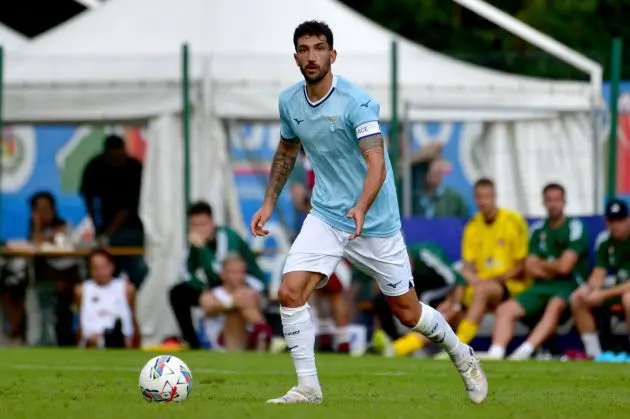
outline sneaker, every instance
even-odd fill
[[[386,357],[393,357],[395,354],[392,341],[388,335],[384,331],[379,329],[374,332],[372,338],[372,347],[375,352],[382,355]]]
[[[279,398],[267,400],[266,404],[320,404],[323,400],[322,390],[295,386],[288,391],[285,395]]]
[[[475,355],[473,349],[469,347],[470,356],[460,361],[455,364],[464,382],[466,390],[471,401],[475,404],[479,404],[483,403],[487,396],[488,390],[488,384],[487,379],[481,367],[480,362]]]

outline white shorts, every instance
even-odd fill
[[[318,285],[317,289],[325,286],[329,277],[335,270],[342,258],[346,258],[357,268],[377,280],[381,292],[388,296],[397,296],[405,294],[414,285],[408,254],[401,232],[391,237],[359,237],[352,241],[347,240],[350,234],[336,229],[313,215],[309,214],[306,218],[299,234],[290,249],[284,267],[283,274],[296,271],[317,272],[326,276]]]

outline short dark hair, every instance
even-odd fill
[[[544,186],[543,191],[542,191],[544,196],[548,191],[555,190],[557,190],[561,192],[564,196],[565,194],[565,188],[561,185],[558,183],[549,183]]]
[[[495,184],[494,183],[491,179],[487,178],[481,178],[477,180],[474,185],[474,189],[476,189],[480,187],[490,187],[494,189],[495,188]]]
[[[30,206],[31,210],[34,210],[36,204],[39,199],[43,199],[47,200],[53,209],[53,211],[56,211],[56,200],[53,194],[47,191],[41,191],[32,195],[29,201]]]
[[[212,217],[213,213],[212,208],[208,202],[202,201],[198,201],[191,204],[188,209],[187,214],[189,217],[195,215],[207,215]]]
[[[106,137],[104,143],[104,149],[105,151],[125,149],[125,143],[123,139],[119,136],[115,134],[111,134]]]
[[[111,264],[115,265],[115,261],[113,256],[107,249],[103,248],[97,248],[90,252],[88,256],[88,266],[90,266],[92,262],[93,259],[97,256],[102,256],[106,258]]]
[[[310,21],[306,21],[302,23],[295,29],[293,37],[294,48],[297,50],[298,43],[298,39],[304,36],[324,36],[330,48],[334,47],[333,46],[333,34],[331,29],[325,22],[321,21],[312,20]]]

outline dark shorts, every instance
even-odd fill
[[[536,315],[543,312],[550,300],[557,297],[568,303],[571,295],[578,286],[573,280],[538,280],[530,287],[515,297],[515,299],[523,309],[526,316]]]

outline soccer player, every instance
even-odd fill
[[[531,287],[498,307],[493,334],[493,341],[488,353],[489,359],[502,359],[505,355],[506,348],[513,336],[516,320],[524,317],[541,316],[539,321],[526,340],[508,358],[514,360],[529,359],[537,348],[555,332],[563,314],[568,307],[570,297],[574,290],[585,281],[589,270],[587,230],[579,218],[568,217],[564,214],[565,198],[565,190],[561,185],[552,183],[545,186],[543,190],[543,201],[549,217],[533,226],[530,234],[529,253],[525,265],[526,273],[535,280]]]
[[[305,80],[282,92],[279,99],[281,138],[274,157],[264,203],[251,219],[250,228],[255,237],[269,234],[264,227],[295,163],[301,142],[313,166],[316,181],[312,197],[312,208],[288,254],[279,291],[280,309],[283,331],[298,377],[298,384],[281,397],[267,401],[273,404],[304,403],[322,403],[323,396],[316,370],[314,350],[315,331],[306,301],[315,288],[322,287],[343,257],[377,280],[394,313],[403,324],[426,336],[445,350],[460,373],[471,401],[475,403],[483,403],[487,394],[487,380],[472,349],[459,341],[442,316],[432,307],[419,303],[415,292],[411,289],[413,281],[407,250],[402,236],[398,205],[391,164],[385,152],[384,142],[379,125],[379,103],[346,79],[333,76],[331,69],[337,54],[333,47],[333,33],[324,22],[308,21],[299,25],[294,32],[295,61]]]
[[[497,207],[495,185],[490,179],[482,178],[475,183],[474,189],[475,201],[480,211],[469,221],[464,230],[462,244],[462,256],[464,263],[461,273],[468,283],[461,304],[467,308],[465,318],[458,324],[457,335],[460,340],[467,344],[476,336],[479,325],[486,313],[493,311],[504,301],[524,290],[527,285],[524,280],[524,263],[528,249],[528,225],[520,213]]]
[[[571,297],[571,306],[576,326],[581,336],[588,357],[597,357],[601,352],[601,347],[592,310],[593,308],[621,303],[624,308],[626,320],[630,332],[630,218],[628,206],[624,201],[615,199],[609,202],[606,207],[605,214],[607,229],[598,236],[595,247],[596,251],[595,267],[592,272],[587,285],[582,286],[575,291]],[[608,277],[613,280],[613,284],[604,284]]]

